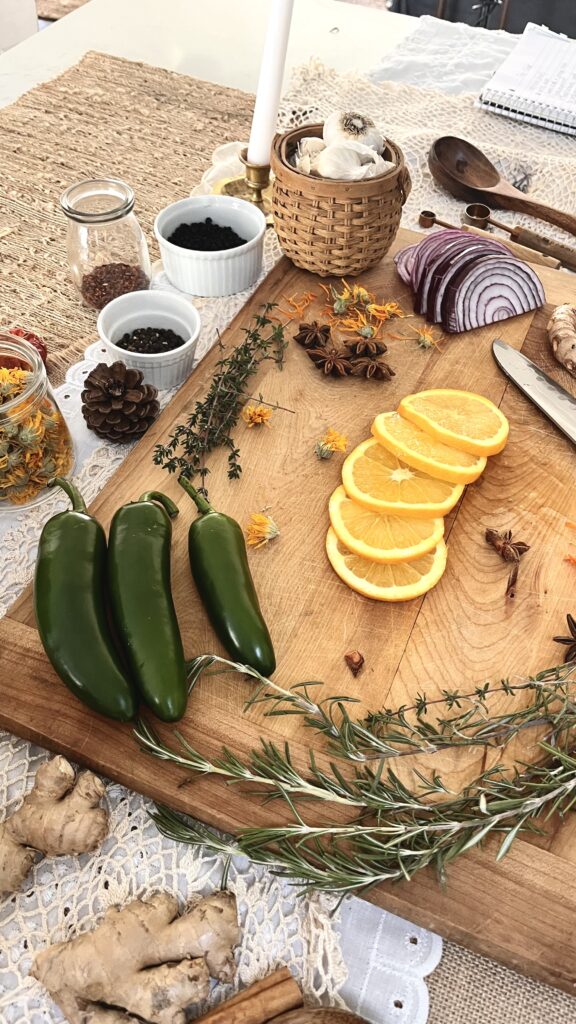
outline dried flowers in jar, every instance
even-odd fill
[[[150,260],[145,236],[133,211],[135,199],[133,190],[120,179],[91,179],[79,182],[68,188],[61,197],[61,206],[68,219],[68,236],[67,240],[68,260],[74,282],[86,304],[100,309],[117,297],[128,292],[148,289],[150,282]]]
[[[54,476],[64,476],[70,472],[73,462],[73,448],[67,426],[49,386],[44,365],[38,351],[27,341],[9,334],[0,334],[0,508],[10,505],[26,505],[36,500]]]

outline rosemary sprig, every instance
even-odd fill
[[[576,805],[576,758],[570,748],[576,711],[570,687],[576,682],[576,664],[553,668],[514,685],[505,680],[496,686],[483,685],[470,694],[449,691],[433,702],[420,695],[414,706],[372,717],[384,731],[385,753],[374,768],[359,761],[355,744],[371,734],[371,717],[360,724],[358,736],[344,706],[345,698],[311,699],[312,681],[286,690],[248,667],[207,654],[190,663],[191,689],[205,670],[215,665],[256,678],[257,687],[245,707],[269,702],[272,714],[301,714],[307,725],[326,735],[354,768],[346,774],[333,762],[320,768],[312,751],[303,771],[295,765],[288,742],[281,748],[265,740],[243,758],[226,749],[213,762],[201,755],[178,733],[178,750],[162,742],[147,723],[141,721],[134,732],[143,747],[155,756],[177,764],[195,774],[217,774],[229,784],[243,783],[266,801],[281,798],[290,806],[294,824],[242,829],[225,849],[229,856],[239,852],[287,877],[299,879],[305,889],[318,888],[342,894],[362,890],[380,882],[410,877],[423,867],[434,864],[442,878],[449,862],[493,834],[504,834],[497,858],[504,857],[516,837],[524,831],[539,832],[542,816],[565,815]],[[428,777],[414,769],[417,785],[412,792],[386,764],[392,742],[407,734],[411,752],[430,750],[430,723],[424,719],[432,705],[459,709],[471,702],[472,707],[440,719],[434,729],[446,729],[446,745],[467,745],[477,732],[503,743],[528,725],[550,725],[549,738],[538,743],[549,762],[543,765],[522,765],[507,776],[500,765],[490,767],[458,794],[451,793],[436,772]],[[154,816],[160,830],[174,839],[223,849],[223,838],[160,807]],[[306,822],[299,808],[301,801],[322,801],[346,806],[354,816],[349,823],[329,822],[319,826]],[[486,705],[489,694],[506,695],[512,699],[524,690],[532,697],[528,706],[491,719]],[[346,711],[345,720],[334,708]]]
[[[245,337],[243,342],[217,363],[217,369],[205,399],[197,402],[186,422],[176,426],[167,443],[155,446],[154,462],[170,472],[185,476],[190,479],[200,476],[200,493],[207,494],[205,482],[209,472],[205,457],[217,447],[228,448],[228,478],[237,479],[241,473],[240,453],[231,433],[238,420],[249,389],[249,384],[262,362],[271,359],[282,369],[286,345],[283,325],[270,317],[275,304],[264,304],[262,312],[255,315],[250,326],[244,329]]]
[[[199,844],[234,855],[243,854],[255,862],[271,866],[276,873],[299,881],[303,889],[318,889],[345,894],[366,889],[381,882],[411,878],[418,870],[433,864],[442,879],[450,862],[483,841],[490,834],[504,834],[496,859],[504,857],[517,836],[524,831],[541,832],[537,820],[540,816],[566,815],[576,804],[576,759],[563,749],[542,743],[543,750],[552,758],[550,764],[528,768],[510,778],[497,777],[494,768],[479,778],[474,799],[464,796],[427,807],[425,812],[412,811],[372,823],[327,824],[320,827],[308,825],[294,808],[295,824],[275,827],[254,827],[240,830],[229,844],[215,832],[163,808],[157,809],[154,819],[162,833],[180,842]]]

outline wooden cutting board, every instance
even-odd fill
[[[546,310],[465,335],[444,337],[439,350],[422,351],[412,338],[390,340],[388,357],[397,374],[391,383],[326,379],[314,368],[303,350],[291,340],[282,373],[271,363],[261,370],[253,392],[294,412],[275,411],[270,429],[235,428],[245,472],[237,483],[227,480],[224,452],[210,458],[209,492],[213,503],[245,524],[250,513],[269,506],[282,534],[273,544],[250,552],[250,562],[278,655],[278,678],[285,686],[303,679],[324,679],[327,693],[358,696],[361,710],[412,703],[418,690],[434,697],[443,688],[467,688],[490,679],[532,673],[557,662],[563,652],[550,639],[564,629],[566,613],[576,611],[576,569],[564,560],[576,538],[565,522],[576,517],[575,450],[505,379],[493,361],[489,345],[496,334],[525,352],[574,393],[574,383],[551,358],[545,336]],[[399,605],[374,603],[348,590],[333,573],[324,554],[328,497],[340,479],[341,455],[322,463],[313,454],[314,443],[330,426],[348,435],[351,448],[368,436],[373,415],[396,406],[403,394],[438,385],[469,389],[495,400],[511,421],[510,442],[447,520],[448,568],[439,585],[426,598]],[[404,917],[571,993],[576,983],[576,829],[575,819],[562,825],[551,824],[549,834],[536,845],[521,839],[498,866],[490,843],[454,862],[443,890],[432,872],[421,872],[411,882],[372,889],[369,898]],[[140,752],[127,729],[90,714],[57,680],[42,651],[34,625],[31,594],[28,590],[1,624],[0,724],[10,731],[65,755],[135,790],[225,830],[287,818],[278,803],[267,805],[207,778],[184,786],[185,772]],[[190,580],[185,537],[195,509],[173,479],[152,463],[152,452],[206,391],[221,351],[213,350],[102,491],[92,510],[106,526],[117,506],[150,488],[165,489],[178,503],[182,512],[174,527],[173,586],[187,654],[219,650]],[[304,758],[311,739],[295,717],[264,719],[260,707],[241,715],[249,689],[238,677],[204,678],[194,692],[181,729],[190,742],[211,757],[226,743],[242,752],[258,744],[258,738],[290,739],[297,758]],[[259,304],[312,289],[320,297],[307,318],[321,312],[320,281],[282,260],[222,337],[226,350],[237,344]],[[487,526],[512,530],[532,547],[522,562],[516,600],[505,600],[508,568],[483,541]],[[455,789],[483,768],[482,752],[435,754],[433,765]],[[382,299],[397,299],[405,309],[411,309],[411,294],[398,280],[390,256],[361,280]],[[539,267],[549,302],[576,301],[576,277]],[[357,648],[365,655],[365,668],[355,680],[342,660],[346,651]],[[418,238],[414,233],[400,231],[396,249]],[[406,322],[392,325],[391,334],[409,334]]]

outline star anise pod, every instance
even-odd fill
[[[485,539],[500,555],[503,560],[510,563],[515,562],[519,562],[520,558],[530,549],[530,545],[519,541],[515,543],[512,539],[512,531],[510,530],[503,532],[493,529],[487,529],[485,533]]]
[[[387,351],[387,346],[383,343],[379,342],[372,338],[362,337],[351,343],[347,344],[347,349],[352,357],[367,356],[375,356],[383,354]]]
[[[390,380],[395,375],[395,371],[389,366],[381,356],[370,357],[369,355],[352,359],[353,371],[354,376],[363,376],[368,379],[379,380]]]
[[[294,336],[294,340],[299,344],[306,348],[321,348],[327,345],[330,340],[331,329],[329,324],[319,324],[316,320],[309,323],[300,323],[298,332]]]
[[[553,637],[554,642],[568,646],[564,659],[565,663],[576,661],[576,619],[569,613],[566,618],[570,636],[557,636]]]
[[[353,370],[352,363],[345,353],[334,348],[317,348],[313,349],[307,349],[307,354],[317,368],[323,371],[324,375],[331,375],[337,377],[343,377],[351,374]]]

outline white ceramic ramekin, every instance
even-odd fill
[[[109,354],[129,367],[143,371],[144,381],[162,390],[169,389],[183,383],[192,371],[197,340],[200,332],[201,322],[198,311],[189,299],[169,291],[151,290],[126,293],[108,303],[99,314],[97,325],[99,335]],[[185,339],[185,344],[167,353],[145,354],[130,352],[116,344],[125,333],[143,327],[170,328]]]
[[[252,203],[228,196],[209,195],[190,197],[167,206],[156,217],[154,231],[160,247],[164,270],[170,282],[183,292],[201,296],[222,296],[243,291],[255,283],[261,271],[266,220],[262,212]],[[243,245],[230,249],[207,252],[185,249],[166,240],[180,224],[204,221],[208,216],[217,224],[230,227],[248,241]]]

